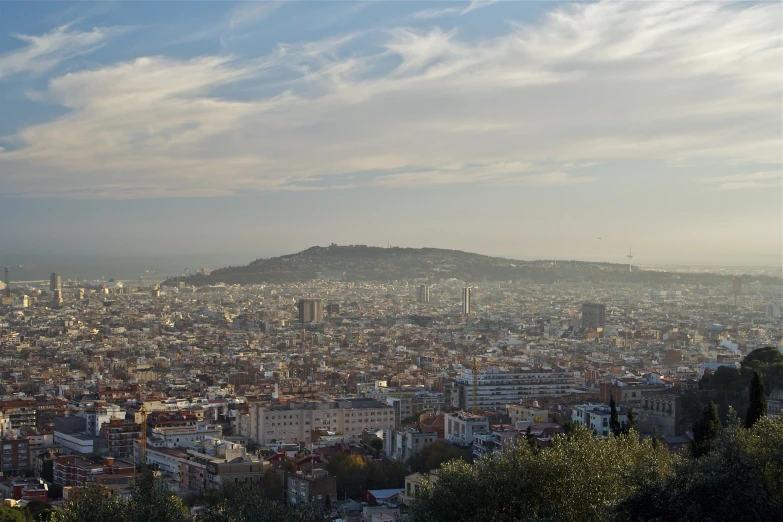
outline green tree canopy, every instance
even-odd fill
[[[568,438],[556,436],[549,448],[536,452],[527,444],[518,444],[510,451],[493,454],[471,465],[461,461],[453,461],[444,465],[435,484],[425,483],[411,509],[411,522],[469,521],[506,522],[547,520],[560,521],[606,520],[612,516],[614,506],[644,484],[665,479],[672,471],[674,458],[664,449],[655,449],[650,441],[641,442],[635,432],[603,440],[594,438],[585,426],[575,426]]]
[[[457,459],[467,462],[471,461],[471,450],[460,448],[445,441],[440,439],[422,447],[419,453],[409,459],[408,464],[412,471],[417,472],[426,473],[434,469],[440,468],[445,463]]]
[[[208,491],[205,495],[205,508],[198,518],[198,522],[323,522],[324,518],[323,510],[316,504],[302,504],[293,506],[272,500],[265,496],[262,488],[255,487],[249,483],[230,484],[219,489]]]
[[[746,429],[752,427],[761,417],[766,416],[767,404],[763,381],[760,373],[756,370],[751,381],[749,393],[749,405],[746,416],[745,425]]]
[[[701,417],[693,427],[693,441],[691,446],[692,452],[695,457],[699,457],[709,452],[713,441],[722,429],[717,408],[714,403],[710,402],[703,409]]]
[[[751,429],[745,429],[736,423],[718,434],[709,453],[698,459],[683,459],[676,461],[674,473],[667,476],[661,481],[648,483],[630,495],[618,506],[616,519],[632,522],[686,522],[699,520],[718,522],[749,522],[783,520],[783,423],[771,421],[765,417],[758,420]]]

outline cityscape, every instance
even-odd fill
[[[43,500],[55,506],[67,504],[78,489],[98,484],[117,496],[129,495],[140,468],[151,468],[171,493],[189,500],[196,515],[204,491],[238,483],[278,480],[285,503],[317,503],[328,515],[346,520],[396,520],[406,516],[419,488],[443,462],[416,464],[421,454],[448,454],[472,463],[530,441],[544,450],[571,425],[585,425],[598,440],[612,437],[612,415],[622,424],[632,418],[639,437],[656,440],[673,455],[692,445],[694,428],[711,394],[703,383],[722,370],[738,371],[747,355],[770,348],[783,357],[781,286],[755,276],[718,277],[713,285],[682,279],[665,287],[631,282],[592,283],[586,271],[584,281],[464,281],[450,276],[462,267],[440,264],[418,278],[380,282],[354,279],[355,273],[327,269],[302,282],[255,284],[204,283],[214,272],[204,267],[197,274],[140,286],[132,281],[85,285],[54,271],[47,282],[15,284],[6,267],[2,304],[7,313],[2,332],[1,467],[5,497],[20,503]],[[375,487],[351,483],[334,464],[334,454],[356,456],[388,467]],[[765,416],[778,419],[783,401],[782,375],[770,373]],[[382,258],[378,248],[332,245],[324,249],[342,260],[351,252],[363,265]],[[716,397],[721,416],[748,404]],[[614,268],[644,278],[646,270],[618,263]],[[557,271],[555,260],[539,263]]]
[[[0,522],[781,522],[783,516],[783,2],[702,0],[128,1],[71,2],[3,0],[0,11]]]

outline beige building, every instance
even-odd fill
[[[550,422],[549,410],[545,408],[539,408],[537,402],[534,402],[533,405],[528,405],[519,403],[513,404],[508,404],[506,408],[512,424],[515,425],[520,422],[540,423],[545,422]]]
[[[265,406],[261,404],[250,404],[248,413],[239,415],[236,420],[236,434],[248,438],[259,444],[267,444],[273,441],[300,442],[310,442],[313,430],[322,430],[342,435],[346,438],[358,438],[364,430],[376,431],[386,427],[391,428],[395,425],[394,409],[390,406],[373,399],[339,399],[329,402],[312,402],[286,406]]]

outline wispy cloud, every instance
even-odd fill
[[[283,44],[265,56],[204,56],[186,60],[161,56],[140,58],[51,79],[46,94],[70,112],[53,120],[20,129],[0,156],[5,192],[15,194],[69,191],[70,197],[134,197],[221,195],[251,190],[273,191],[344,186],[348,176],[352,186],[420,187],[459,184],[554,187],[595,181],[569,165],[594,165],[628,158],[697,165],[703,160],[761,165],[780,165],[781,83],[781,5],[689,2],[623,2],[609,1],[558,6],[535,25],[509,26],[503,35],[467,40],[457,30],[395,28],[382,33],[361,33]],[[775,177],[710,180],[725,190],[776,182]],[[248,86],[240,100],[225,95],[238,83]]]
[[[235,38],[245,31],[258,29],[259,24],[267,19],[283,6],[286,0],[278,1],[255,1],[241,2],[229,10],[223,17],[207,27],[191,33],[177,39],[170,43],[179,44],[212,38],[216,38],[225,41]]]
[[[122,31],[120,28],[95,28],[90,31],[82,31],[72,30],[69,25],[62,25],[45,34],[39,36],[20,34],[11,35],[25,45],[21,48],[0,55],[0,80],[21,73],[40,73],[53,68],[62,62],[79,55],[91,52],[104,44],[106,40]]]
[[[413,17],[417,19],[434,19],[449,16],[463,16],[475,10],[490,6],[499,0],[473,0],[465,6],[442,8],[427,9],[413,13]]]
[[[783,185],[783,170],[775,171],[763,171],[751,173],[711,177],[705,177],[698,180],[699,182],[713,184],[713,188],[717,190],[739,190],[778,187]]]

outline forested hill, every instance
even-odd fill
[[[470,282],[525,280],[539,283],[568,282],[633,282],[651,284],[682,283],[697,283],[709,285],[731,285],[731,277],[712,274],[680,274],[637,269],[630,273],[627,264],[600,263],[566,260],[519,261],[454,250],[430,248],[386,248],[357,245],[343,246],[331,245],[327,247],[315,246],[298,253],[266,259],[258,259],[245,266],[232,266],[215,270],[209,276],[195,275],[184,278],[184,282],[198,286],[218,283],[245,284],[301,282],[321,277],[338,277],[347,281],[384,281],[425,279],[434,282],[444,279],[454,278]],[[780,279],[762,276],[748,276],[742,283],[782,284]]]

